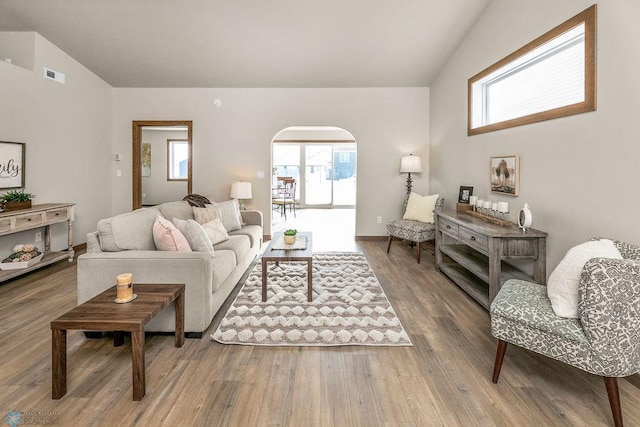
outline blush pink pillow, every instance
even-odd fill
[[[158,214],[153,226],[153,237],[156,248],[161,251],[169,251],[190,252],[192,251],[186,238],[174,225],[160,214]]]

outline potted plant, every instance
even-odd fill
[[[283,232],[284,237],[284,243],[290,245],[294,244],[296,239],[297,231],[296,229],[288,229]]]
[[[0,197],[0,202],[4,211],[12,211],[31,208],[32,204],[31,199],[35,197],[35,195],[25,192],[23,188],[19,190],[11,190],[6,193]]]

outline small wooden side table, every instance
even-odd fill
[[[67,330],[114,331],[114,346],[119,346],[123,344],[122,332],[127,331],[131,333],[132,349],[132,367],[133,401],[139,401],[145,396],[145,355],[144,351],[145,337],[144,326],[167,306],[175,300],[175,347],[182,347],[184,343],[184,284],[134,284],[134,292],[137,296],[136,300],[123,304],[116,304],[114,300],[116,296],[116,286],[112,287],[61,316],[51,322],[52,336],[52,399],[59,399],[67,393]]]

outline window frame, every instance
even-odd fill
[[[167,139],[167,181],[188,181],[189,173],[191,152],[190,148],[189,139]],[[177,143],[184,143],[187,147],[187,176],[184,178],[172,178],[171,170],[172,162],[172,145],[177,142]]]
[[[595,4],[571,18],[472,77],[468,81],[468,97],[467,126],[468,136],[549,120],[596,110],[597,104],[596,96],[597,90],[596,67],[596,39],[597,5]],[[584,91],[585,97],[584,101],[519,117],[503,121],[472,128],[473,108],[473,84],[490,74],[575,27],[583,23],[585,27],[585,55],[584,68],[585,84]]]

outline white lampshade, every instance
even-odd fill
[[[252,199],[252,187],[250,182],[233,182],[231,188],[230,197],[236,199]]]
[[[401,158],[400,173],[418,173],[422,172],[421,158],[418,156],[409,155],[407,156],[402,156]]]

